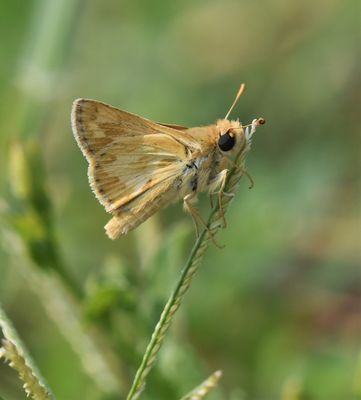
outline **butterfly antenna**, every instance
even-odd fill
[[[265,118],[261,117],[259,118],[254,122],[256,126],[263,125],[267,122],[266,121]],[[246,128],[252,126],[253,124],[254,123],[249,123],[251,124],[242,125],[242,128]]]
[[[237,103],[240,97],[244,92],[246,88],[245,84],[243,82],[240,86],[240,87],[235,98],[235,99],[225,117],[226,121],[227,120],[230,114]]]

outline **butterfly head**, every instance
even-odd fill
[[[231,121],[226,119],[222,119],[217,121],[216,127],[218,136],[217,140],[217,144],[218,148],[221,152],[232,154],[237,152],[244,146],[245,142],[245,138],[244,134],[243,129],[239,121]]]
[[[227,153],[231,155],[236,154],[246,147],[250,146],[252,137],[255,132],[257,127],[265,123],[265,118],[259,118],[253,120],[251,124],[246,125],[242,125],[239,120],[234,120],[222,119],[217,121],[216,127],[218,134],[218,140],[217,144],[219,149],[222,153]]]
[[[252,123],[244,126],[238,120],[229,120],[228,118],[237,103],[239,99],[246,89],[245,84],[242,83],[233,102],[224,119],[218,120],[216,125],[218,136],[218,147],[221,152],[226,152],[235,154],[239,152],[244,148],[248,149],[250,146],[252,137],[258,125],[262,125],[266,122],[264,118],[253,119]]]

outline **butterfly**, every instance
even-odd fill
[[[172,124],[157,123],[150,120],[95,100],[81,99],[75,100],[72,107],[71,120],[74,136],[89,164],[88,173],[90,185],[98,200],[113,217],[104,227],[109,238],[114,239],[131,231],[155,213],[177,199],[183,199],[184,209],[190,213],[194,221],[197,237],[201,223],[207,230],[207,226],[200,215],[196,206],[198,192],[218,193],[219,205],[225,227],[226,222],[222,213],[222,196],[227,194],[224,190],[233,156],[242,151],[248,151],[253,134],[257,126],[265,122],[264,118],[254,119],[252,124],[244,126],[237,120],[228,120],[229,115],[246,87],[242,84],[231,107],[224,118],[211,125],[191,128]]]

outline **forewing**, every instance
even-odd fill
[[[181,125],[175,124],[171,124],[161,123],[157,122],[157,124],[162,126],[167,127],[180,131],[184,131],[190,129]]]
[[[135,115],[93,100],[79,99],[74,102],[72,113],[72,124],[74,135],[89,163],[89,178],[91,186],[97,197],[109,212],[130,210],[134,213],[168,189],[179,177],[187,160],[189,153],[199,150],[199,144],[185,131],[181,132],[169,127],[161,125]]]

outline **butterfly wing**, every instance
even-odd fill
[[[174,129],[178,131],[182,131],[190,129],[181,125],[175,124],[169,124],[161,123],[157,122],[157,124],[162,126],[167,127]]]
[[[199,144],[187,132],[164,126],[97,101],[83,99],[79,99],[74,102],[72,113],[72,124],[74,135],[89,164],[88,174],[91,187],[99,201],[114,217],[107,226],[107,232],[110,237],[114,238],[134,228],[176,196],[175,184],[182,172],[190,154],[199,150]]]

